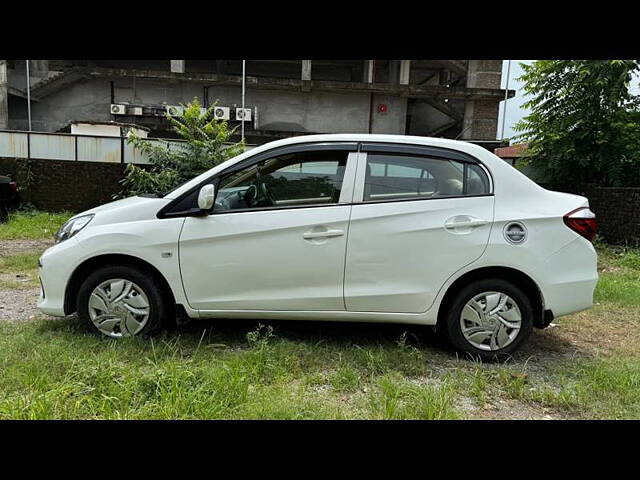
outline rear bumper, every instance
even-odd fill
[[[544,278],[551,279],[542,287],[545,306],[545,310],[551,310],[554,317],[558,317],[593,307],[593,294],[598,281],[597,264],[597,255],[591,243],[581,236],[552,255],[544,265],[545,273]]]

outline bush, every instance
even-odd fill
[[[174,130],[185,143],[179,146],[162,140],[160,145],[155,145],[139,137],[132,133],[127,142],[149,158],[151,166],[146,168],[131,164],[127,165],[122,183],[124,189],[114,197],[119,198],[145,193],[156,193],[165,194],[187,181],[223,162],[243,152],[245,148],[244,143],[230,144],[230,138],[236,129],[230,129],[227,122],[213,119],[215,104],[202,113],[200,102],[196,98],[185,107],[183,116],[175,117],[167,116]]]

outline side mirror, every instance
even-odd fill
[[[198,207],[202,210],[209,210],[213,207],[215,198],[215,187],[211,184],[207,184],[202,187],[199,192],[198,199]]]

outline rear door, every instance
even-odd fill
[[[444,149],[412,147],[378,144],[363,144],[358,155],[358,166],[349,231],[345,270],[345,303],[348,311],[375,312],[420,313],[426,311],[432,304],[439,289],[452,274],[480,257],[486,247],[493,219],[494,201],[490,176],[484,166],[465,154]]]

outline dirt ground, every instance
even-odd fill
[[[24,240],[4,240],[0,241],[0,257],[9,256],[34,252],[41,252],[53,244],[53,240],[48,239],[44,240],[37,240],[28,239]]]
[[[23,288],[4,288],[0,287],[0,319],[14,321],[18,321],[27,320],[36,316],[43,315],[38,311],[36,306],[40,292],[39,287],[28,287],[27,284],[33,283],[33,279],[27,274],[5,273],[0,272],[0,284],[6,282],[10,282],[18,285],[25,284]],[[6,240],[0,241],[0,257],[39,252],[41,252],[53,244],[53,240]]]

